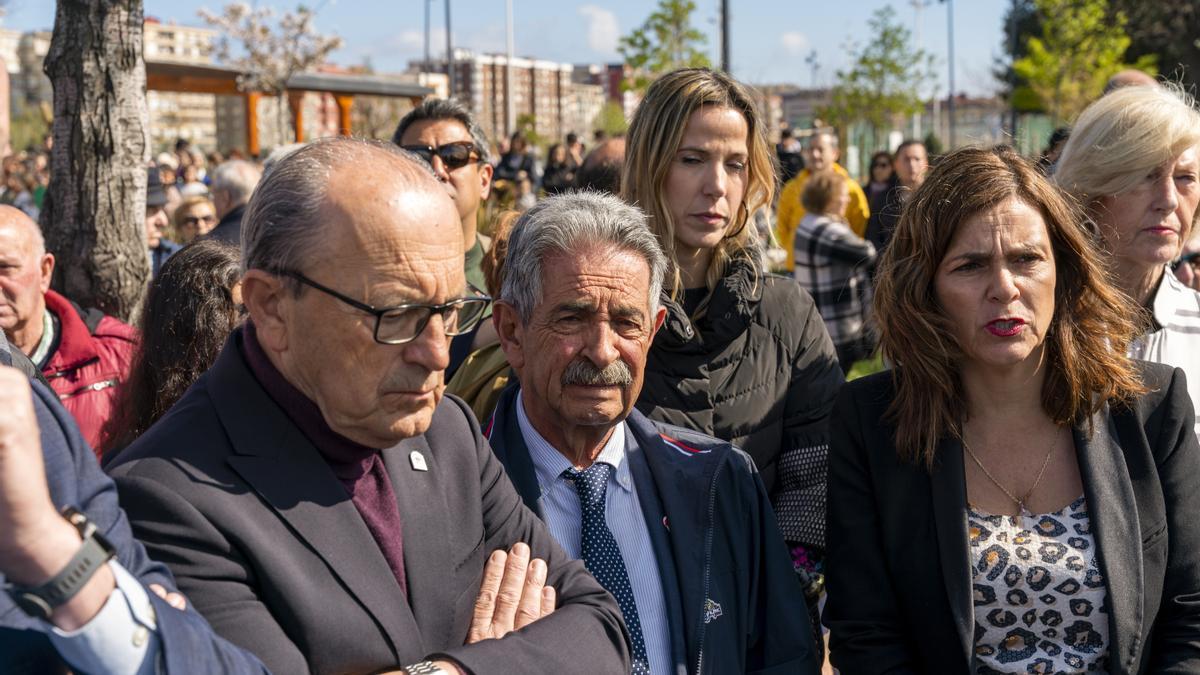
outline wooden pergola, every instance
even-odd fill
[[[290,78],[287,84],[287,101],[292,114],[295,142],[304,142],[302,96],[307,92],[328,93],[333,95],[338,107],[339,117],[339,131],[343,136],[351,133],[351,113],[355,97],[360,95],[408,98],[414,105],[435,92],[431,88],[374,75],[322,73],[299,73]],[[146,61],[147,90],[240,96],[243,100],[245,113],[246,145],[249,154],[256,156],[260,153],[257,107],[264,92],[240,90],[237,81],[242,72],[236,69],[213,65],[200,65]]]

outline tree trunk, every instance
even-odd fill
[[[125,320],[134,313],[147,284],[150,272],[144,226],[149,138],[145,95],[146,81],[143,57],[143,0],[58,0],[52,40],[44,65],[54,90],[53,148],[51,155],[51,178],[41,219],[48,248],[56,257],[54,287],[82,306],[91,306]]]

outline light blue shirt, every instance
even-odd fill
[[[596,460],[613,466],[615,470],[610,475],[605,497],[606,522],[618,546],[628,574],[642,628],[651,674],[673,673],[668,615],[656,558],[628,463],[625,459],[626,425],[622,423],[616,427]],[[562,475],[574,465],[535,430],[525,414],[522,395],[518,393],[516,404],[518,426],[531,455],[540,490],[538,502],[548,529],[569,556],[581,558],[582,513],[574,482]]]
[[[116,586],[101,609],[87,624],[75,631],[64,631],[46,622],[42,622],[48,639],[62,658],[78,671],[94,673],[121,673],[147,675],[156,671],[157,658],[160,648],[160,639],[157,633],[156,616],[146,590],[139,581],[114,560],[108,564],[115,577]]]

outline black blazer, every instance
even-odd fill
[[[892,428],[883,417],[894,392],[890,371],[856,381],[844,387],[833,412],[829,492],[826,626],[830,627],[832,660],[842,673],[971,673],[974,623],[966,514],[966,495],[962,447],[956,440],[942,440],[932,473],[897,458]],[[1200,673],[1200,478],[1200,448],[1193,430],[1193,411],[1182,370],[1142,363],[1144,382],[1151,391],[1126,410],[1104,408],[1093,417],[1094,433],[1089,437],[1086,424],[1074,430],[1074,440],[1110,608],[1109,673]]]
[[[567,558],[542,523],[522,503],[465,404],[448,396],[437,406],[429,432],[382,451],[402,518],[407,600],[352,501],[316,449],[258,384],[238,350],[239,330],[233,334],[214,365],[154,427],[119,455],[109,468],[135,532],[154,559],[167,563],[183,591],[219,634],[259,655],[272,671],[280,674],[371,672],[417,662],[432,654],[446,653],[476,673],[629,672],[627,639],[616,603],[586,571],[582,563]],[[549,566],[548,582],[556,588],[559,607],[553,615],[504,638],[463,646],[485,563],[491,552],[524,540]],[[420,451],[428,470],[419,470],[409,455]]]

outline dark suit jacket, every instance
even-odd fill
[[[255,652],[279,674],[369,672],[418,662],[432,654],[447,654],[475,673],[628,672],[627,639],[616,603],[586,571],[582,563],[568,559],[536,516],[524,507],[465,404],[448,396],[439,404],[428,432],[382,451],[403,520],[403,544],[409,597],[405,596],[353,503],[322,457],[259,385],[240,354],[237,330],[212,367],[156,425],[115,459],[110,467],[135,530],[153,554],[171,567],[182,589],[221,634]],[[463,646],[486,560],[494,549],[506,549],[521,540],[549,564],[549,581],[558,591],[559,609],[552,615],[504,638]],[[420,452],[429,470],[417,471],[409,454]]]
[[[884,413],[893,395],[892,373],[884,372],[845,386],[834,409],[830,470],[826,624],[830,628],[833,664],[844,673],[968,673],[974,648],[972,590],[967,535],[965,478],[961,442],[943,440],[932,473],[898,458]],[[1193,430],[1193,412],[1182,370],[1142,363],[1144,382],[1152,390],[1125,410],[1105,408],[1093,417],[1094,431],[1089,437],[1086,424],[1074,429],[1074,440],[1110,608],[1109,673],[1200,673],[1200,485],[1200,448]]]
[[[34,404],[39,428],[47,480],[52,500],[57,507],[71,505],[83,511],[115,548],[118,562],[144,584],[158,583],[173,591],[175,585],[165,567],[149,559],[141,544],[133,538],[128,522],[118,505],[116,490],[111,480],[101,472],[92,451],[83,440],[73,419],[48,388],[34,382]],[[148,592],[156,617],[160,642],[159,673],[264,673],[264,668],[253,656],[218,637],[200,615],[192,608],[185,612],[174,609],[153,593]],[[44,627],[17,607],[6,593],[0,593],[0,673],[7,675],[44,675],[66,671],[66,666],[45,636]],[[0,574],[0,586],[5,578]]]
[[[728,443],[697,432],[652,421],[634,409],[626,419],[625,456],[633,476],[664,593],[676,675],[742,673],[757,675],[805,675],[818,672],[811,627],[804,599],[765,490],[750,457]],[[533,461],[517,420],[517,386],[510,386],[503,394],[487,431],[493,447],[528,507],[541,516],[540,491]]]

